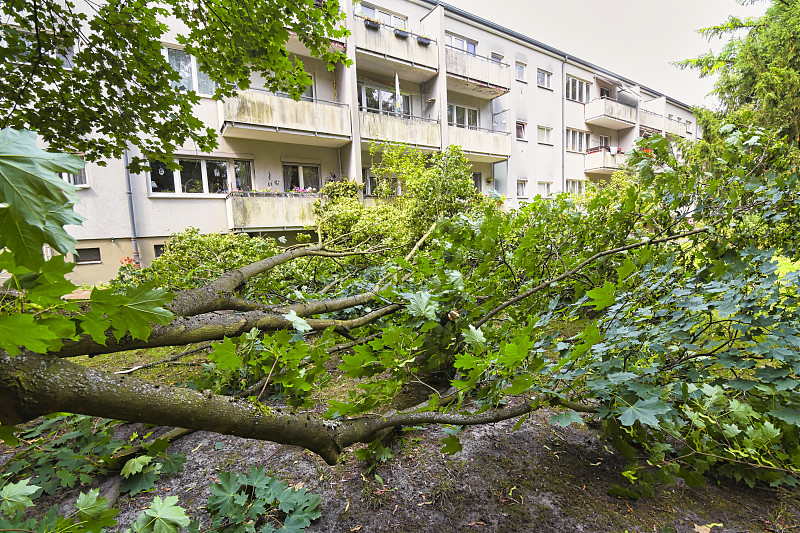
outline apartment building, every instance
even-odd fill
[[[80,187],[80,211],[88,220],[70,231],[79,241],[73,282],[92,283],[114,277],[123,256],[138,256],[145,265],[155,259],[169,234],[194,226],[203,232],[293,233],[313,223],[312,207],[318,191],[328,180],[346,177],[364,182],[366,202],[372,194],[370,143],[377,141],[403,142],[429,152],[457,143],[472,163],[475,186],[484,192],[494,189],[507,197],[506,208],[515,209],[531,197],[569,191],[580,193],[586,181],[604,179],[621,166],[634,138],[653,131],[691,139],[701,135],[688,106],[624,77],[437,0],[382,0],[358,2],[342,1],[351,35],[343,42],[331,42],[354,61],[350,68],[339,64],[331,73],[293,38],[287,50],[301,58],[314,82],[299,101],[266,91],[259,79],[253,79],[252,88],[227,101],[212,100],[213,84],[174,40],[164,43],[164,53],[182,77],[181,86],[195,90],[202,98],[195,111],[205,124],[219,132],[219,147],[212,153],[202,153],[188,144],[175,154],[182,169],[174,172],[155,161],[146,173],[127,175],[124,161],[110,161],[106,167],[88,165],[84,174],[64,177]],[[180,34],[177,26],[169,38]]]

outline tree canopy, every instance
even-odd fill
[[[104,158],[121,158],[126,147],[138,147],[144,157],[133,161],[137,165],[149,156],[169,160],[173,150],[192,140],[200,151],[207,152],[217,146],[216,134],[193,115],[193,106],[199,102],[198,89],[182,86],[180,67],[164,51],[161,42],[169,39],[167,22],[180,29],[176,39],[186,53],[195,56],[199,73],[206,82],[205,92],[219,98],[235,95],[237,90],[249,88],[252,74],[261,75],[268,90],[281,90],[298,97],[311,82],[301,60],[286,51],[286,44],[294,35],[311,55],[325,61],[330,69],[346,59],[342,51],[331,46],[331,40],[344,37],[343,16],[336,1],[297,0],[188,2],[181,0],[154,2],[112,0],[100,3],[44,0],[13,0],[0,4],[0,15],[5,23],[0,28],[0,127],[35,130],[54,150],[84,154],[86,161],[100,161]]]
[[[743,122],[777,130],[790,137],[795,145],[800,138],[800,57],[796,44],[800,38],[800,4],[795,0],[772,0],[763,17],[744,19],[732,16],[724,23],[700,30],[701,34],[709,38],[728,38],[720,53],[709,52],[697,58],[677,62],[680,67],[697,69],[701,77],[718,76],[713,93],[720,99],[721,111],[728,121],[738,120]],[[708,133],[715,135],[715,127],[708,127]]]

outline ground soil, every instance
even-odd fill
[[[460,434],[464,450],[454,455],[440,454],[442,431],[435,428],[424,431],[405,431],[394,442],[392,459],[368,475],[365,463],[348,452],[338,466],[328,467],[320,458],[302,449],[198,431],[176,441],[169,450],[187,455],[184,473],[158,480],[154,491],[133,497],[121,496],[117,503],[122,532],[155,496],[177,495],[189,514],[207,519],[203,509],[210,492],[209,486],[223,470],[246,472],[253,466],[262,466],[293,484],[299,483],[322,498],[322,516],[308,528],[308,532],[578,532],[705,532],[716,532],[800,531],[800,501],[796,492],[749,488],[729,482],[712,480],[706,487],[691,488],[681,485],[658,488],[650,499],[625,500],[606,494],[612,483],[622,483],[623,461],[595,431],[583,426],[558,427],[546,423],[551,412],[539,411],[514,432],[512,421],[468,429]],[[42,508],[56,502],[68,507],[78,494],[77,488],[40,501]],[[115,483],[114,476],[96,482],[102,493]]]

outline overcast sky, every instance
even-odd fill
[[[766,10],[767,2],[761,2],[753,6],[743,7],[734,0],[620,0],[604,2],[585,0],[449,0],[452,5],[555,47],[563,51],[622,75],[688,104],[713,106],[715,101],[705,96],[712,90],[713,82],[707,79],[701,81],[695,72],[678,70],[670,62],[698,56],[711,48],[720,49],[719,41],[709,42],[696,33],[697,29],[721,23],[731,14],[739,16],[759,16]]]

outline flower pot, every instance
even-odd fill
[[[395,28],[394,32],[395,36],[402,39],[406,39],[409,35],[409,33],[405,30],[399,28]]]
[[[365,27],[369,29],[378,30],[380,27],[380,22],[374,20],[368,19],[364,19],[364,23]]]
[[[419,44],[423,46],[427,46],[431,43],[431,39],[427,37],[419,36],[417,38],[418,45]]]

